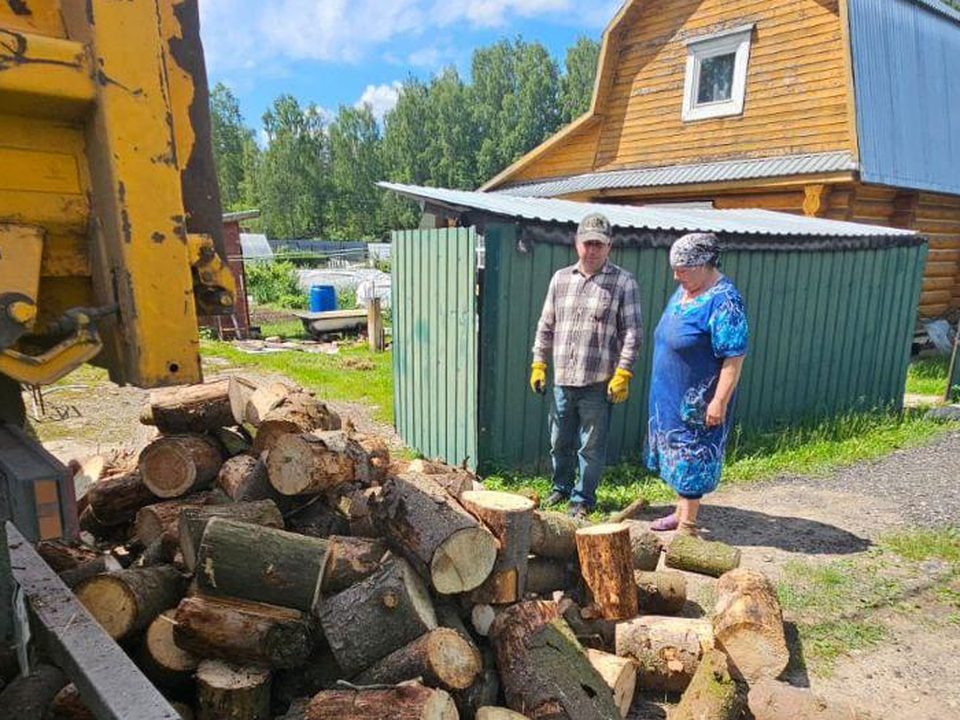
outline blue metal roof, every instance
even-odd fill
[[[690,232],[697,231],[749,235],[860,238],[902,237],[917,235],[913,231],[879,226],[837,221],[755,209],[705,209],[685,207],[641,206],[584,203],[565,200],[513,196],[504,194],[453,190],[380,182],[380,186],[414,199],[428,202],[458,211],[476,210],[495,215],[557,223],[578,223],[589,212],[602,212],[616,228]]]
[[[858,165],[849,151],[832,152],[675,165],[659,167],[596,172],[517,183],[499,188],[494,192],[522,196],[553,197],[581,192],[618,188],[633,188],[705,183],[735,180],[848,171],[858,170]]]

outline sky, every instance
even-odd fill
[[[622,2],[617,0],[200,0],[201,28],[210,85],[221,81],[235,92],[248,125],[260,129],[262,114],[279,94],[290,93],[303,104],[315,103],[332,115],[339,106],[369,102],[379,118],[395,104],[399,85],[409,74],[424,79],[452,64],[468,79],[472,50],[504,38],[523,37],[526,41],[541,41],[562,65],[566,49],[582,34],[597,40]]]

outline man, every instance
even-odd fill
[[[530,380],[531,389],[539,393],[545,393],[548,355],[552,355],[554,370],[554,400],[550,417],[553,470],[553,492],[544,500],[547,506],[570,499],[568,514],[581,518],[591,511],[596,501],[595,494],[604,465],[612,404],[627,400],[632,372],[641,340],[642,325],[638,286],[632,274],[607,261],[613,239],[609,221],[601,213],[590,213],[580,222],[576,236],[577,264],[560,270],[552,277],[536,332]],[[573,483],[578,464],[580,477]]]

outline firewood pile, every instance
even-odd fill
[[[535,498],[484,489],[471,472],[437,462],[392,460],[382,439],[358,432],[316,396],[286,384],[257,385],[237,378],[153,392],[141,418],[161,433],[136,455],[99,458],[83,467],[97,479],[81,501],[84,544],[40,543],[39,550],[108,633],[118,641],[185,718],[244,720],[376,720],[532,719],[607,720],[626,717],[637,689],[683,693],[671,720],[729,720],[743,712],[746,684],[760,689],[749,701],[757,720],[778,720],[800,705],[798,690],[773,682],[788,662],[781,612],[772,583],[759,572],[739,568],[739,550],[717,543],[679,537],[664,549],[658,537],[633,520],[595,525],[535,509]],[[677,569],[717,576],[717,608],[710,619],[681,617],[686,598],[686,577]],[[90,717],[70,685],[51,704],[50,718]],[[842,717],[814,700],[806,700],[808,719]]]

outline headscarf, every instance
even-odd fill
[[[689,233],[676,240],[670,249],[670,266],[675,267],[691,267],[709,265],[720,268],[720,252],[718,239],[714,233]]]

